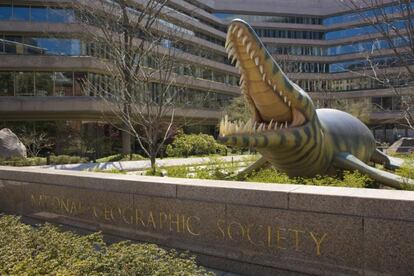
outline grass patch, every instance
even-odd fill
[[[56,275],[212,275],[196,264],[194,257],[171,250],[165,250],[153,244],[135,244],[127,241],[109,245],[104,242],[101,234],[97,233],[85,236],[80,236],[68,231],[64,232],[54,226],[47,224],[37,227],[33,227],[21,223],[17,217],[9,216],[1,216],[0,222],[0,275],[39,275],[52,273]]]
[[[22,159],[18,158],[14,158],[9,160],[4,160],[0,159],[0,165],[5,166],[18,166],[16,167],[25,166],[35,166],[46,165],[47,163],[47,158],[45,157],[30,157],[28,158]],[[50,165],[67,164],[71,164],[84,163],[88,162],[88,159],[86,158],[81,157],[77,156],[61,155],[56,156],[52,154],[49,158],[50,162],[49,163]]]
[[[318,176],[311,178],[298,177],[294,178],[289,178],[286,174],[279,172],[273,168],[267,168],[254,173],[246,178],[246,181],[251,182],[273,183],[286,184],[300,184],[305,185],[328,186],[342,187],[363,188],[378,188],[378,185],[371,178],[356,171],[352,172],[348,171],[344,171],[336,176]]]
[[[109,162],[128,161],[137,161],[144,160],[147,159],[142,156],[143,155],[136,154],[132,154],[132,160],[130,155],[116,154],[117,155],[113,155],[97,159],[96,158],[96,162],[101,163]]]
[[[125,171],[113,168],[111,169],[104,169],[97,168],[89,170],[88,169],[84,171],[91,172],[99,172],[104,173],[121,174],[126,174],[127,172]]]

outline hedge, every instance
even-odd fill
[[[153,244],[137,244],[127,241],[109,245],[104,242],[100,233],[83,236],[78,235],[68,231],[62,231],[58,228],[49,224],[33,227],[21,223],[17,217],[11,216],[0,216],[0,275],[37,275],[42,274],[65,275],[214,275],[197,265],[193,257],[171,250],[165,250]]]

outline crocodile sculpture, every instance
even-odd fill
[[[252,28],[244,20],[236,19],[230,24],[227,35],[226,46],[229,57],[240,71],[240,87],[252,115],[248,122],[229,122],[227,116],[221,121],[219,141],[225,144],[233,146],[256,148],[263,157],[245,171],[247,172],[269,163],[279,170],[292,177],[297,176],[310,177],[319,174],[332,174],[338,169],[357,170],[388,186],[401,189],[405,185],[414,186],[414,181],[377,169],[366,164],[370,161],[383,164],[387,169],[394,169],[400,166],[398,161],[391,158],[376,149],[376,142],[370,130],[361,121],[349,114],[335,109],[316,109],[309,95],[287,77],[266,49]]]

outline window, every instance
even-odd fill
[[[89,92],[87,90],[88,88],[86,87],[87,83],[87,73],[79,72],[75,72],[74,75],[74,96],[82,96],[86,95],[89,96]],[[83,89],[85,86],[85,91],[83,91]]]
[[[48,13],[46,8],[42,7],[31,7],[31,21],[34,22],[47,22],[48,20]]]
[[[55,96],[73,96],[73,73],[71,72],[55,72],[54,76],[55,86]]]
[[[13,72],[0,72],[0,96],[14,96],[14,76]]]
[[[54,8],[50,8],[48,11],[48,20],[49,22],[58,23],[73,23],[75,20],[74,11],[69,9],[62,9]]]
[[[54,84],[53,82],[54,78],[54,74],[45,72],[46,73],[40,72],[36,72],[35,75],[35,84],[36,96],[52,96],[53,94],[53,90]]]
[[[13,20],[22,21],[30,21],[30,7],[18,6],[14,6],[13,9]]]
[[[10,20],[12,17],[12,7],[10,6],[0,6],[0,20]]]
[[[34,73],[32,72],[17,72],[16,75],[15,84],[16,96],[34,96]]]
[[[5,51],[6,53],[15,54],[23,54],[23,48],[21,44],[20,44],[22,41],[22,37],[20,36],[5,36]]]

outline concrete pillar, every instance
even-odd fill
[[[131,153],[131,136],[128,132],[122,131],[121,130],[122,136],[122,154],[127,155]]]

